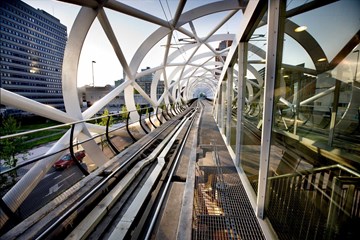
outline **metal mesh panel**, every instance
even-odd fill
[[[193,233],[193,239],[265,239],[262,232],[242,184],[235,167],[199,167],[199,174],[196,178],[195,183],[194,210]]]

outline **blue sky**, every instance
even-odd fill
[[[88,84],[92,84],[92,61],[97,61],[94,65],[95,85],[102,86],[109,84],[113,85],[115,80],[122,78],[123,74],[122,68],[112,49],[110,43],[107,39],[98,21],[95,20],[84,43],[79,65],[78,86]],[[158,26],[108,9],[104,9],[107,15],[126,58],[129,64],[133,55],[142,42],[154,31],[158,28]],[[26,3],[36,8],[42,9],[60,19],[61,23],[67,26],[69,35],[73,23],[80,9],[79,6],[52,0],[25,0]],[[120,1],[124,3],[149,13],[165,20],[174,16],[178,1],[171,0],[167,1],[161,1],[164,11],[163,11],[159,1],[155,0],[133,0],[129,1]],[[151,52],[151,56],[146,56],[140,68],[153,67],[160,65],[163,58],[163,53],[165,48],[160,46],[165,44],[164,40],[154,47]],[[204,36],[208,33],[204,29],[208,29],[209,20],[223,17],[227,13],[219,13],[209,17],[193,21],[200,36]],[[239,15],[233,17],[232,21],[224,26],[219,32],[222,33],[231,32],[235,25],[239,20]],[[188,10],[205,3],[205,1],[196,0],[188,2],[184,10]],[[174,35],[181,38],[181,34]],[[208,27],[200,27],[204,25]]]
[[[360,0],[343,0],[318,9],[296,16],[290,19],[298,24],[308,26],[308,30],[320,43],[330,61],[348,40],[353,36],[360,26]],[[78,85],[92,84],[92,61],[97,61],[94,65],[95,85],[102,86],[109,84],[114,84],[115,80],[122,78],[123,74],[122,68],[111,47],[98,21],[95,20],[89,32],[84,44],[79,64]],[[105,10],[128,63],[139,46],[159,26],[107,9]],[[67,27],[69,32],[80,8],[79,6],[52,0],[24,0],[27,4],[44,10],[58,18]],[[178,1],[172,0],[126,0],[121,2],[129,5],[163,19],[171,19],[175,13]],[[286,38],[284,45],[284,52],[283,59],[285,63],[297,65],[306,62],[306,67],[313,68],[310,58],[293,39]],[[141,64],[141,68],[150,67],[155,67],[161,64],[165,48],[160,46],[166,43],[161,40],[154,48]],[[214,22],[223,17],[228,13],[219,13],[193,21],[199,36],[205,36]],[[220,33],[234,33],[242,15],[238,13],[217,32]],[[185,11],[212,1],[192,0],[185,5]],[[288,1],[288,9],[308,1],[303,0]],[[253,42],[258,46],[267,49],[263,42]],[[260,33],[266,33],[266,26],[256,31]],[[181,39],[182,35],[177,33],[175,37]],[[189,29],[188,24],[183,27]]]

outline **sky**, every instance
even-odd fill
[[[93,80],[92,73],[92,66],[94,69],[94,82],[96,86],[114,85],[114,81],[123,78],[123,72],[122,67],[114,53],[112,47],[99,23],[97,18],[93,23],[91,28],[84,43],[80,59],[78,73],[78,86],[91,85]],[[115,33],[118,41],[128,63],[130,62],[135,52],[141,44],[158,26],[108,9],[104,9]],[[76,5],[50,0],[25,0],[23,1],[35,8],[44,10],[59,19],[61,23],[67,26],[68,36],[73,23],[81,7]],[[151,0],[128,0],[121,2],[147,12],[165,20],[172,19],[175,13],[178,1],[172,0],[165,1]],[[165,39],[155,46],[153,50],[144,59],[140,67],[142,69],[149,67],[155,67],[160,65],[163,58]],[[228,13],[217,13],[210,17],[193,21],[196,27],[197,32],[200,36],[204,36],[208,33],[202,31],[209,27],[200,27],[208,25],[209,18],[221,18]],[[235,27],[235,22],[239,22],[239,15],[235,15],[231,22],[226,24],[220,31],[220,33],[226,33]],[[185,11],[212,1],[197,0],[188,2],[185,7]],[[176,33],[175,38],[182,38],[182,34]],[[92,61],[97,62],[92,65]]]
[[[343,0],[341,1],[291,18],[296,24],[309,26],[307,30],[319,41],[330,61],[359,28],[360,24],[360,0]],[[92,68],[92,61],[95,61],[94,68],[94,81],[96,86],[114,85],[114,81],[123,78],[123,70],[113,50],[98,21],[95,19],[84,43],[80,59],[78,74],[78,86],[91,85],[93,81]],[[129,64],[135,52],[141,44],[158,26],[105,8],[105,11],[128,63]],[[77,5],[51,0],[23,0],[28,4],[36,8],[42,9],[59,19],[67,27],[69,35],[73,23],[80,9]],[[165,20],[172,19],[175,13],[178,1],[174,0],[123,0],[121,2],[156,16]],[[283,59],[284,63],[296,65],[303,63],[309,68],[314,68],[309,56],[293,39],[285,37]],[[163,58],[165,40],[161,40],[144,59],[140,68],[160,66]],[[227,13],[217,13],[210,16],[195,20],[194,25],[199,36],[206,36],[211,23],[224,17]],[[242,14],[238,13],[217,32],[220,33],[235,33]],[[185,11],[208,2],[212,2],[216,0],[192,0],[186,2]],[[300,4],[304,4],[308,0],[290,0],[287,7],[290,9]],[[268,33],[266,27],[262,27],[254,32],[264,34]],[[254,44],[266,50],[264,42],[259,41]],[[182,34],[176,32],[175,39],[182,38]],[[190,30],[188,24],[183,26]],[[177,62],[184,60],[180,57]],[[264,66],[256,66],[261,68]]]

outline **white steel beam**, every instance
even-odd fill
[[[267,31],[268,35],[267,40],[266,70],[265,77],[264,98],[262,122],[261,142],[260,153],[260,167],[259,171],[258,184],[256,213],[259,218],[264,219],[265,215],[266,203],[267,182],[270,158],[273,117],[275,86],[276,79],[279,77],[279,72],[281,64],[283,33],[282,29],[284,23],[285,1],[281,0],[268,0],[268,27]]]
[[[243,134],[243,121],[244,117],[243,114],[245,103],[245,96],[246,78],[247,56],[247,52],[248,52],[247,48],[248,44],[245,42],[240,42],[239,46],[238,47],[238,83],[237,108],[237,112],[236,135],[236,144],[235,155],[236,153],[235,161],[235,165],[239,167],[241,163],[240,154],[242,144]]]
[[[226,128],[226,144],[229,145],[230,145],[231,130],[232,112],[232,103],[233,85],[233,66],[230,66],[227,70],[227,86],[226,90],[227,104],[227,109]]]

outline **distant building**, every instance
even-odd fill
[[[119,86],[126,80],[123,79],[114,81],[115,87],[108,85],[102,87],[84,86],[78,89],[79,98],[80,105],[85,109],[89,107],[102,98],[111,91],[115,88]],[[124,92],[121,92],[118,96],[111,101],[106,107],[110,112],[121,111],[121,106],[125,105]],[[144,91],[150,96],[151,89],[151,85],[153,80],[153,74],[148,74],[135,80]],[[134,95],[135,103],[139,104],[143,107],[145,106],[149,106],[149,103],[134,89]],[[159,80],[157,88],[157,97],[160,98],[164,91],[164,82]],[[144,71],[151,68],[149,67],[141,70]]]
[[[216,48],[216,51],[220,51],[225,49],[231,46],[232,42],[232,40],[225,40],[220,42],[218,48]],[[221,60],[222,62],[221,57],[225,63],[226,57],[224,56],[215,56],[215,61],[221,62]],[[215,75],[220,75],[220,73],[216,72],[215,71]],[[222,67],[220,68],[218,68],[218,70],[222,71]]]
[[[111,85],[107,85],[103,87],[95,87],[86,85],[78,89],[81,104],[84,109],[91,106],[101,99],[115,88]],[[108,103],[106,107],[109,111],[113,112],[117,112],[120,111],[121,106],[125,104],[123,94],[121,99],[120,96],[119,96],[115,98],[110,102]]]
[[[152,73],[145,75],[135,80],[138,84],[144,91],[148,96],[151,96],[151,87],[153,79],[154,74]],[[141,105],[149,105],[149,104],[135,89],[134,94],[135,102]],[[163,81],[159,81],[157,87],[157,98],[159,98],[162,94],[164,91],[164,83]],[[141,69],[141,71],[145,71],[151,68],[149,67],[148,67],[144,69]]]
[[[0,32],[0,74],[1,78],[0,87],[39,102],[63,110],[64,106],[61,77],[62,64],[67,37],[67,28],[56,18],[42,10],[36,9],[19,0],[2,0],[0,3],[0,23],[1,27]]]

